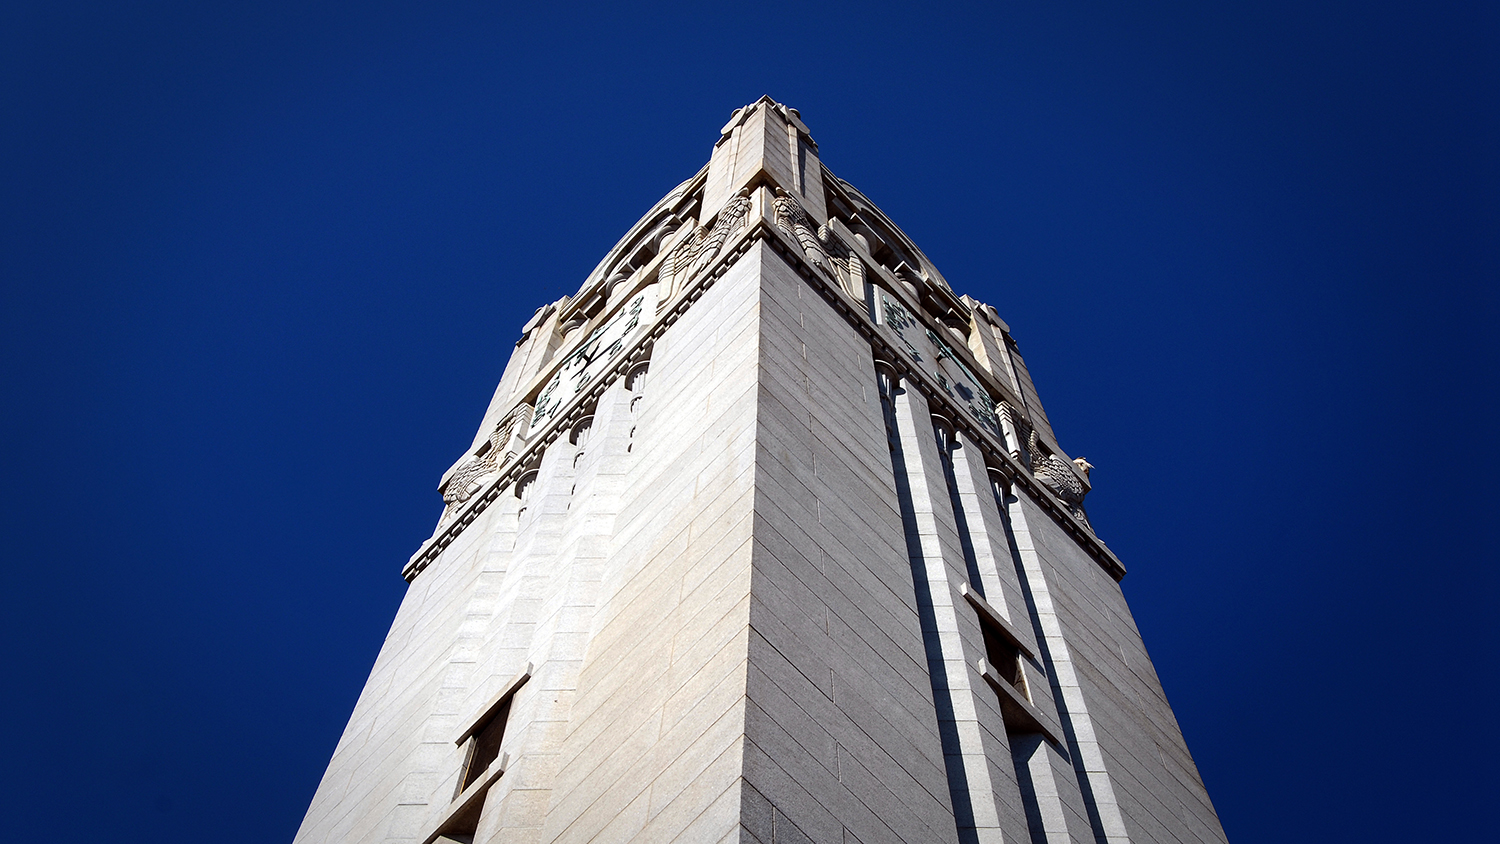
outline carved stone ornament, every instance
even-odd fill
[[[440,488],[446,508],[439,524],[440,527],[448,522],[456,511],[478,491],[486,481],[497,475],[515,456],[516,450],[512,441],[519,424],[529,408],[524,405],[513,410],[502,418],[478,453],[470,457],[457,468]]]
[[[814,233],[812,222],[800,204],[782,188],[776,188],[773,203],[774,218],[777,226],[797,240],[809,262],[839,283],[842,288],[857,298],[863,298],[863,266],[850,247],[827,225],[819,226]]]
[[[658,273],[658,279],[664,292],[658,303],[663,307],[714,261],[731,235],[746,225],[751,205],[748,189],[744,189],[720,210],[713,229],[709,230],[702,226],[695,226],[691,232],[684,236],[663,260]]]
[[[1025,428],[1025,421],[1021,415],[1009,402],[1002,400],[997,405],[996,411],[997,417],[1005,444],[1012,458],[1019,462],[1022,458],[1022,437],[1020,432]]]
[[[1080,456],[1072,461],[1073,466],[1055,455],[1044,452],[1035,430],[1031,430],[1027,443],[1033,476],[1051,489],[1068,508],[1072,514],[1091,530],[1093,530],[1082,507],[1083,501],[1088,491],[1074,470],[1074,465],[1086,478],[1093,466]]]
[[[818,268],[829,271],[829,255],[818,234],[814,231],[812,222],[801,205],[781,188],[776,188],[773,204],[775,222],[777,226],[795,238],[802,247],[809,261]]]

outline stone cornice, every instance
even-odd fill
[[[535,467],[544,449],[585,415],[612,382],[649,355],[650,347],[726,272],[758,241],[764,241],[779,255],[868,341],[878,358],[891,364],[905,381],[921,391],[933,412],[942,414],[983,451],[987,464],[1015,488],[1022,490],[1081,546],[1116,582],[1126,575],[1123,564],[1053,493],[1008,453],[1006,447],[977,426],[885,337],[865,311],[865,303],[854,299],[809,263],[800,246],[762,215],[725,247],[714,264],[677,297],[651,327],[582,394],[530,439],[523,451],[510,461],[504,471],[472,496],[449,523],[421,546],[403,569],[403,577],[410,583],[519,477]]]

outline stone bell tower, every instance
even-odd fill
[[[1054,434],[1009,328],[993,307],[956,293],[911,239],[857,190],[828,171],[799,112],[766,98],[734,112],[705,167],[658,202],[571,295],[540,308],[524,327],[471,447],[441,478],[444,515],[403,571],[410,588],[300,829],[297,842],[863,842],[1224,842],[1224,835],[1119,587],[1126,571],[1085,516],[1089,463],[1069,457]]]

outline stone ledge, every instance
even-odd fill
[[[461,745],[469,738],[506,702],[508,698],[530,679],[535,669],[535,664],[528,662],[525,668],[505,684],[486,704],[480,711],[479,715],[472,719],[468,728],[455,740],[455,744]]]
[[[1022,697],[1018,691],[997,674],[985,659],[981,658],[976,663],[977,671],[999,695],[1002,714],[1008,732],[1040,734],[1050,742],[1059,747],[1065,746],[1063,741],[1047,724],[1039,711],[1031,702]]]
[[[441,811],[436,820],[430,826],[431,831],[420,840],[422,844],[433,844],[443,837],[445,831],[455,820],[469,811],[475,810],[486,795],[489,789],[503,774],[509,762],[509,754],[503,753],[489,766],[483,774]]]
[[[1024,642],[1019,633],[986,599],[979,595],[966,581],[960,584],[960,592],[981,615],[987,621],[1024,656],[1036,662],[1037,658],[1028,645]]]

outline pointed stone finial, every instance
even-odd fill
[[[817,144],[810,138],[810,131],[801,118],[798,110],[777,102],[768,95],[763,95],[760,99],[749,105],[738,108],[733,111],[729,120],[721,130],[721,142],[729,137],[733,130],[747,119],[753,111],[762,106],[779,114],[799,131],[815,149]]]
[[[714,149],[700,217],[706,220],[741,190],[764,183],[793,195],[818,225],[825,224],[827,219],[821,164],[818,158],[818,149],[798,111],[763,95],[757,102],[735,110],[721,131],[721,136]]]

